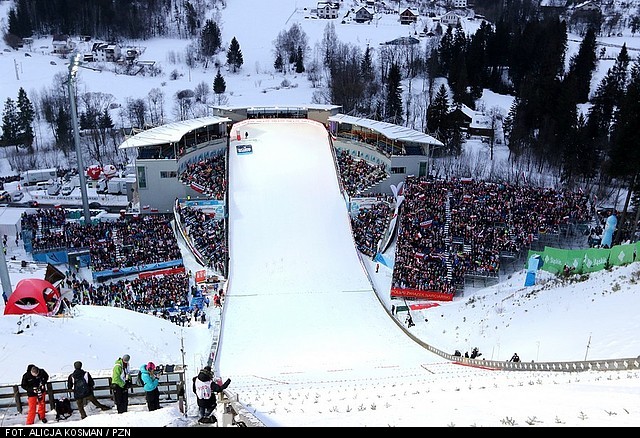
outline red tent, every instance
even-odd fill
[[[30,279],[23,279],[18,282],[14,291],[9,297],[5,307],[4,314],[38,314],[50,316],[57,313],[61,304],[61,296],[59,290],[48,281],[41,279],[32,278]]]

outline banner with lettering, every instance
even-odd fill
[[[604,269],[607,263],[611,250],[609,249],[590,248],[586,251],[585,258],[583,264],[583,272],[586,273],[598,271]]]
[[[546,246],[544,250],[542,258],[544,262],[542,269],[548,272],[556,274],[556,273],[563,272],[564,266],[567,265],[568,251],[566,250],[558,249]]]

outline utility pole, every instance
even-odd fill
[[[587,359],[588,352],[590,347],[591,337],[591,332],[588,341],[588,343],[586,347],[586,349],[584,361],[588,360]]]
[[[79,129],[75,96],[75,81],[78,70],[81,64],[81,53],[75,53],[70,60],[69,68],[68,87],[72,120],[74,136],[74,140],[77,163],[83,208],[84,212],[84,222],[85,226],[91,225],[91,218],[88,201],[87,184],[83,159],[80,143]]]
[[[7,265],[6,261],[6,257],[3,249],[0,256],[0,281],[2,286],[3,294],[2,294],[5,301],[5,305],[9,297],[13,292]]]

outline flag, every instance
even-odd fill
[[[425,228],[427,228],[431,226],[433,221],[432,220],[428,220],[420,223],[420,227]]]
[[[194,182],[193,181],[190,185],[191,188],[199,193],[203,193],[205,189],[204,187]]]

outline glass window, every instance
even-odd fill
[[[147,188],[146,179],[146,168],[143,166],[137,166],[137,180],[139,189],[145,189]]]

